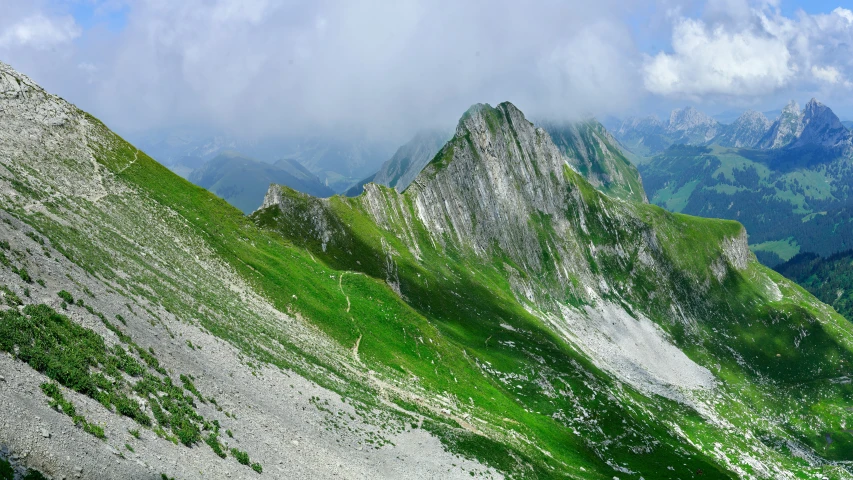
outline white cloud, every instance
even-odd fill
[[[811,69],[812,75],[816,78],[823,81],[831,84],[835,84],[843,80],[841,73],[835,67],[829,66],[825,67],[821,67],[814,65]]]
[[[671,52],[661,52],[646,58],[643,67],[644,84],[651,93],[677,98],[742,97],[767,96],[784,91],[818,91],[825,96],[833,96],[832,88],[849,87],[853,66],[851,46],[853,42],[853,12],[841,7],[827,14],[810,15],[800,11],[792,18],[782,15],[774,2],[749,3],[745,0],[720,0],[710,2],[705,17],[699,18],[678,17],[674,20]]]
[[[684,94],[696,96],[712,94],[737,95],[756,95],[782,86],[795,74],[795,68],[790,62],[790,54],[784,42],[777,38],[764,34],[747,31],[739,32],[730,32],[719,26],[714,27],[707,25],[702,20],[681,19],[674,28],[672,44],[674,52],[670,54],[660,53],[648,59],[644,66],[644,83],[650,92],[660,94]]]
[[[36,14],[21,19],[12,24],[0,29],[0,48],[19,47],[30,47],[38,49],[47,49],[59,44],[67,43],[80,36],[81,30],[72,17],[68,16],[49,18],[41,14]]]
[[[637,54],[626,19],[635,1],[613,0],[521,3],[514,0],[415,0],[400,2],[373,0],[342,2],[331,0],[276,2],[265,0],[140,0],[128,3],[127,24],[121,33],[104,29],[85,32],[65,69],[47,67],[63,64],[54,57],[36,62],[20,54],[21,64],[32,77],[103,118],[109,124],[125,131],[179,124],[199,124],[257,134],[310,131],[320,128],[335,130],[365,130],[377,135],[406,135],[421,127],[452,126],[472,103],[513,101],[530,116],[548,113],[564,116],[615,111],[642,98],[643,90],[636,64]],[[97,71],[75,67],[81,64],[97,65]]]

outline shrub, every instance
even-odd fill
[[[22,480],[47,480],[47,478],[40,472],[36,470],[28,470],[26,474],[22,477]]]
[[[235,448],[231,448],[230,452],[235,459],[241,464],[246,465],[250,465],[250,460],[248,454]]]
[[[70,305],[74,305],[74,300],[72,295],[68,292],[66,290],[62,290],[57,293],[57,294],[63,301]]]
[[[11,465],[8,461],[4,459],[0,459],[0,480],[13,480],[14,475],[14,471]]]
[[[261,474],[263,470],[261,464],[260,464],[256,462],[251,465],[251,468],[258,473]]]
[[[22,268],[18,270],[18,273],[21,279],[26,283],[32,283],[32,279],[28,272],[27,272],[26,268]]]
[[[226,458],[226,454],[221,443],[218,440],[218,436],[214,433],[210,433],[205,439],[205,441],[208,445],[213,450],[215,454],[222,458]]]
[[[97,438],[102,439],[106,439],[106,435],[105,435],[103,427],[86,422],[83,426],[84,431],[91,434]]]

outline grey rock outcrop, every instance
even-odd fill
[[[803,119],[804,113],[801,111],[797,102],[792,100],[783,109],[778,119],[776,119],[770,129],[757,146],[764,149],[772,149],[784,147],[789,145],[799,137],[803,130]]]
[[[802,129],[797,139],[791,145],[795,147],[810,145],[816,145],[826,147],[850,147],[853,134],[842,124],[840,120],[830,108],[813,98],[807,103],[803,112]]]
[[[716,120],[692,107],[686,107],[682,109],[676,109],[671,112],[669,121],[665,129],[667,133],[675,135],[679,139],[688,140],[682,143],[695,143],[698,141],[706,141],[710,140],[716,136],[720,125]]]

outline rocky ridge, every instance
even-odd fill
[[[742,148],[750,148],[756,145],[766,135],[772,124],[763,113],[757,112],[752,110],[748,110],[740,116],[730,126],[723,126],[720,134],[711,141],[714,143],[725,147]]]

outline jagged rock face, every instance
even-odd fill
[[[579,182],[579,175],[567,156],[562,155],[545,130],[534,126],[511,103],[503,103],[494,108],[484,104],[473,107],[460,120],[456,135],[424,170],[406,192],[417,216],[436,243],[471,249],[486,258],[497,247],[525,270],[534,275],[547,270],[556,272],[558,283],[570,282],[572,277],[579,278],[587,285],[599,284],[584,253],[590,247],[581,240],[582,234],[589,234],[587,215],[594,215],[595,206],[587,204]],[[647,253],[656,251],[655,235],[630,206],[626,204],[607,214],[614,223],[610,228],[625,228],[644,233],[639,248]],[[724,260],[736,268],[742,268],[743,264],[729,259],[751,257],[744,237],[734,244],[742,251],[737,255],[727,255]],[[535,222],[547,223],[561,241],[544,245]],[[592,150],[600,138],[592,136],[581,143]],[[606,295],[607,287],[597,286],[592,289]],[[626,245],[613,247],[616,251],[631,248]],[[377,216],[377,223],[387,223]]]
[[[622,199],[641,202],[647,202],[640,175],[636,168],[621,152],[615,139],[599,122],[592,119],[573,123],[544,123],[543,126],[560,151],[567,157],[570,165],[599,190]]]
[[[800,109],[798,104],[792,100],[789,104],[784,107],[780,116],[773,124],[768,132],[758,145],[759,148],[781,148],[789,145],[799,137],[803,130],[803,118],[804,114]]]
[[[722,127],[721,132],[712,142],[722,146],[738,148],[749,148],[758,144],[767,133],[772,124],[763,113],[757,112],[752,110],[748,110],[741,115],[731,125]]]
[[[561,192],[571,187],[564,174],[567,161],[553,143],[544,129],[534,127],[517,108],[507,102],[495,108],[485,105],[476,105],[465,114],[459,124],[454,139],[445,146],[409,188],[408,193],[415,205],[420,219],[439,242],[452,241],[459,245],[467,245],[479,252],[487,252],[495,242],[516,260],[533,271],[541,270],[538,241],[535,233],[528,226],[528,219],[536,213],[552,215],[564,212],[568,208],[567,199]]]
[[[843,126],[841,122],[831,109],[812,98],[803,110],[802,131],[792,146],[818,145],[825,147],[850,147],[853,134]]]
[[[691,139],[704,137],[704,141],[708,141],[716,136],[719,125],[717,121],[692,107],[685,107],[687,108],[672,110],[669,121],[666,127],[666,132],[681,134],[683,138]]]

